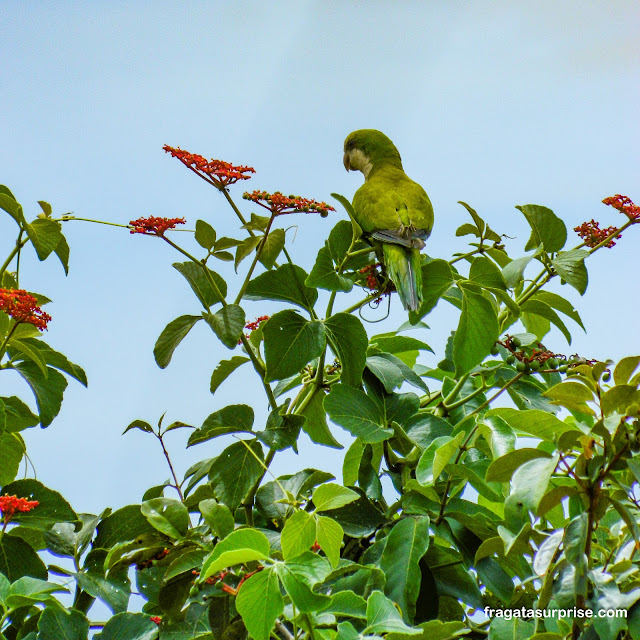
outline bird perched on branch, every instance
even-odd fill
[[[434,218],[432,205],[424,189],[408,177],[403,168],[399,152],[391,140],[382,132],[372,129],[363,129],[352,132],[345,140],[343,161],[346,170],[359,170],[364,174],[365,182],[354,195],[353,204],[356,221],[373,245],[387,274],[394,284],[405,310],[418,311],[422,301],[422,281],[420,252],[432,230]]]

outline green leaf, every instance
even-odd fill
[[[4,600],[8,608],[15,609],[25,606],[30,606],[39,603],[46,603],[51,600],[56,601],[51,595],[56,592],[65,592],[68,590],[60,585],[28,576],[24,576],[12,583],[9,593]]]
[[[28,360],[34,363],[46,379],[48,371],[44,358],[40,352],[36,349],[31,348],[29,344],[23,341],[16,339],[12,339],[10,342],[10,355],[17,361],[23,361]],[[15,351],[19,352],[14,355]]]
[[[226,298],[227,290],[226,282],[218,274],[202,265],[190,261],[182,263],[175,263],[172,265],[187,281],[198,298],[205,308],[209,308],[213,305],[221,301],[220,297],[207,277],[205,270],[206,269],[221,295]]]
[[[478,420],[478,425],[479,431],[485,438],[489,444],[493,458],[496,459],[514,450],[516,445],[516,435],[511,427],[501,418],[497,416],[485,416]]]
[[[480,286],[503,290],[507,289],[504,277],[497,265],[490,259],[484,256],[480,256],[474,258],[471,264],[469,275],[469,279]]]
[[[48,427],[60,411],[64,391],[67,386],[67,380],[57,371],[49,367],[46,378],[35,363],[23,361],[15,364],[14,367],[26,381],[34,394],[39,413],[40,421],[42,427]]]
[[[266,371],[266,381],[281,380],[296,373],[312,360],[320,356],[325,347],[325,332],[323,323],[318,321],[307,321],[294,311],[290,310],[284,310],[272,316],[264,325]]]
[[[68,263],[69,263],[70,250],[66,239],[62,234],[59,241],[54,251],[58,257],[64,269],[66,275],[68,275],[69,269]]]
[[[121,582],[111,579],[107,579],[100,575],[89,572],[79,572],[74,575],[79,587],[93,597],[98,598],[107,604],[113,613],[116,614],[127,611],[130,595],[130,586],[128,578]]]
[[[83,613],[75,609],[67,610],[61,608],[57,606],[51,606],[44,609],[38,621],[38,640],[86,640],[89,630],[89,622]]]
[[[306,419],[304,416],[286,413],[288,405],[287,403],[271,411],[267,420],[265,430],[257,433],[258,439],[274,450],[281,451],[291,446],[297,453],[297,442],[300,430]]]
[[[13,481],[19,470],[20,463],[25,452],[25,446],[24,442],[20,436],[14,433],[0,433],[0,486],[6,485]]]
[[[26,225],[27,233],[35,249],[39,259],[43,262],[58,246],[62,237],[61,224],[46,218],[38,218],[31,223]]]
[[[387,578],[385,589],[385,594],[399,605],[404,619],[408,623],[414,619],[417,599],[420,591],[421,581],[421,573],[419,562],[426,552],[429,545],[429,518],[424,516],[405,518],[396,523],[391,530],[387,538],[387,542],[379,563]]]
[[[330,517],[326,516],[316,516],[316,538],[318,543],[330,562],[333,568],[337,567],[340,560],[340,551],[344,535],[344,530],[340,524]]]
[[[418,635],[422,633],[421,629],[407,626],[395,607],[392,601],[379,591],[374,591],[369,598],[367,602],[367,627],[362,635],[371,634],[381,634],[393,632],[411,635]]]
[[[262,446],[255,440],[250,443],[242,441],[234,443],[225,449],[212,463],[209,473],[209,478],[217,498],[233,512],[238,508],[256,482],[264,474],[264,467],[260,462],[263,458]]]
[[[512,488],[505,507],[505,517],[510,506],[525,507],[535,514],[539,504],[546,492],[549,482],[558,462],[558,456],[550,458],[538,458],[527,461],[515,471],[511,479]]]
[[[114,616],[108,620],[103,629],[102,633],[95,636],[95,640],[155,640],[158,636],[159,626],[151,620],[149,616],[138,613],[121,612]]]
[[[474,235],[480,238],[481,234],[477,227],[469,223],[465,223],[458,227],[456,231],[456,236],[460,237],[466,235]]]
[[[133,540],[142,535],[156,535],[156,531],[142,514],[140,509],[140,505],[128,505],[117,510],[100,521],[98,525],[98,533],[93,543],[93,548],[98,549],[109,549],[119,543]]]
[[[12,518],[12,522],[18,523],[26,527],[33,528],[45,531],[55,524],[62,522],[78,522],[78,517],[69,504],[59,493],[48,488],[38,481],[33,479],[22,479],[3,486],[2,495],[14,495],[39,502],[38,506],[27,512],[16,512]]]
[[[285,231],[282,229],[274,229],[269,234],[260,253],[259,261],[268,269],[271,269],[285,245]]]
[[[235,526],[233,515],[229,509],[225,505],[219,504],[213,499],[202,500],[198,505],[204,519],[211,529],[212,533],[217,537],[222,539],[229,535],[234,530]]]
[[[350,219],[352,227],[352,236],[354,240],[359,239],[362,235],[363,232],[361,227],[356,221],[355,216],[355,212],[351,203],[348,199],[341,195],[336,193],[331,193],[331,196],[339,202],[340,202],[345,209]]]
[[[216,232],[210,224],[202,220],[197,220],[195,226],[195,239],[202,247],[209,250],[213,248],[216,241]]]
[[[20,225],[25,225],[26,223],[21,205],[17,202],[9,190],[4,185],[0,185],[0,207],[4,210]]]
[[[253,640],[269,640],[271,631],[275,625],[276,619],[284,612],[284,601],[281,594],[279,581],[274,569],[266,569],[250,577],[242,586],[236,599],[236,607],[242,618],[249,634]]]
[[[586,568],[587,560],[585,553],[585,549],[588,535],[588,517],[587,513],[581,513],[570,521],[566,528],[563,541],[564,554],[568,562],[577,568],[582,569]]]
[[[396,355],[404,353],[423,350],[433,353],[433,351],[429,345],[422,341],[408,336],[387,334],[373,336],[370,341],[371,346],[376,348],[383,352]]]
[[[422,295],[423,301],[418,312],[410,312],[409,317],[411,323],[415,324],[432,310],[446,291],[450,288],[454,281],[453,274],[450,265],[445,260],[435,259],[422,266]]]
[[[532,297],[533,300],[539,300],[545,303],[554,309],[564,314],[576,322],[583,330],[585,329],[579,314],[568,300],[559,295],[552,292],[541,290]]]
[[[236,348],[242,334],[245,324],[245,315],[244,310],[238,305],[234,304],[230,304],[223,307],[214,314],[203,312],[203,316],[205,320],[224,345],[230,349]]]
[[[410,367],[405,364],[401,359],[394,355],[389,353],[380,353],[368,357],[366,361],[367,366],[383,383],[388,393],[392,393],[398,374],[401,378],[401,382],[405,381],[423,391],[428,392],[428,388],[421,377]],[[389,381],[387,382],[387,375]]]
[[[153,429],[150,424],[145,421],[141,420],[135,420],[129,424],[123,432],[123,435],[129,431],[135,429],[137,429],[147,433],[154,433]]]
[[[302,426],[303,430],[314,443],[333,448],[342,449],[342,445],[335,439],[327,423],[325,410],[323,406],[324,393],[317,392],[303,410],[302,414],[306,419]]]
[[[363,371],[365,366],[368,341],[367,334],[361,321],[352,314],[339,313],[327,319],[324,323],[328,338],[331,344],[337,351],[341,367],[340,379],[342,383],[354,387],[359,388],[361,384]]]
[[[423,452],[418,462],[416,469],[416,478],[421,485],[428,486],[436,482],[439,476],[449,462],[461,443],[465,436],[464,432],[459,432],[454,439],[449,436],[441,436],[432,441],[428,448]]]
[[[532,229],[532,233],[530,238],[525,247],[525,251],[536,248],[542,243],[546,252],[553,253],[560,251],[565,245],[567,238],[567,231],[564,222],[554,214],[552,210],[540,205],[526,205],[515,207],[523,213]]]
[[[263,560],[268,558],[270,550],[269,539],[262,533],[254,529],[245,528],[233,531],[225,538],[216,544],[213,551],[203,563],[200,581],[204,580],[226,568],[256,560]]]
[[[318,288],[330,291],[336,291],[349,292],[353,288],[353,284],[352,280],[336,272],[329,248],[326,244],[319,250],[315,264],[305,282],[306,287]]]
[[[485,231],[485,223],[484,221],[471,206],[466,203],[462,201],[457,202],[462,205],[467,211],[471,216],[474,222],[476,227],[481,234]]]
[[[158,338],[154,347],[154,357],[158,366],[163,369],[167,367],[171,360],[174,351],[180,343],[198,321],[202,319],[202,316],[183,315],[170,322],[162,332]]]
[[[498,617],[494,617],[491,622],[489,634],[489,640],[529,640],[534,636],[535,626],[535,622],[522,619],[516,617],[509,619]]]
[[[568,431],[575,428],[563,422],[550,413],[540,410],[527,410],[523,411],[509,408],[497,408],[489,411],[487,415],[495,415],[502,418],[515,430],[551,442],[555,442],[559,436]]]
[[[262,235],[258,236],[250,236],[237,245],[236,253],[234,262],[234,266],[236,273],[240,263],[258,247],[263,239]]]
[[[524,272],[526,268],[533,258],[535,256],[526,256],[510,261],[502,270],[502,274],[509,289],[513,289],[523,280]]]
[[[26,337],[21,339],[21,342],[27,344],[33,349],[37,349],[48,365],[65,373],[78,381],[86,387],[87,385],[87,379],[86,374],[80,366],[71,362],[62,354],[54,350],[40,339],[30,338]]]
[[[509,482],[514,472],[526,462],[534,459],[543,458],[549,458],[552,456],[542,449],[522,448],[504,454],[493,461],[488,467],[485,478],[487,482]]]
[[[234,371],[243,364],[249,361],[249,358],[242,356],[234,356],[230,359],[220,361],[213,373],[211,377],[210,388],[211,394],[215,393],[218,388],[226,379]]]
[[[300,510],[294,513],[291,517],[287,519],[281,534],[281,542],[283,557],[287,560],[295,557],[309,550],[316,540],[316,519],[306,511]]]
[[[603,393],[600,399],[600,405],[602,413],[606,416],[615,413],[625,415],[631,412],[631,408],[640,406],[640,391],[637,390],[636,385],[618,385]]]
[[[616,385],[624,385],[628,383],[632,375],[640,363],[640,356],[629,356],[631,357],[626,357],[620,360],[616,366],[613,373],[613,378]]]
[[[584,260],[590,255],[588,251],[581,249],[575,249],[565,252],[559,253],[553,261],[552,259],[552,264],[559,276],[578,291],[582,296],[585,292],[588,284],[588,275]]]
[[[333,594],[329,605],[322,610],[322,614],[332,614],[338,616],[346,616],[366,620],[366,602],[364,598],[350,591],[340,591]]]
[[[564,382],[554,386],[542,394],[549,398],[553,404],[560,405],[572,410],[578,411],[588,415],[595,415],[595,411],[585,403],[588,402],[594,402],[594,397],[593,392],[585,385],[575,381],[568,380]]]
[[[174,539],[179,539],[185,536],[189,527],[189,514],[187,509],[180,501],[168,498],[159,497],[142,502],[141,509],[142,513],[153,527],[162,533]]]
[[[10,397],[0,397],[0,401],[4,404],[5,428],[7,432],[18,432],[38,424],[39,420],[38,416],[32,413],[28,406],[15,395]]]
[[[295,565],[283,564],[281,563],[275,566],[277,573],[286,591],[295,607],[302,613],[308,613],[322,609],[330,602],[330,597],[314,593],[305,574],[294,570]]]
[[[332,385],[330,394],[324,398],[324,408],[332,421],[350,432],[354,437],[358,437],[364,443],[372,443],[381,442],[393,436],[393,429],[387,428],[379,405],[362,391],[342,384]]]
[[[531,299],[524,302],[521,306],[522,313],[534,314],[542,317],[548,320],[556,326],[562,333],[570,345],[571,343],[571,335],[566,326],[555,311],[547,304],[539,300]]]
[[[333,483],[326,483],[318,486],[314,491],[312,496],[312,500],[315,506],[315,510],[321,512],[339,508],[356,500],[359,498],[358,494],[350,489]]]
[[[6,535],[0,539],[0,574],[4,574],[12,583],[25,575],[44,580],[47,580],[47,568],[32,547],[26,542],[20,538],[12,536]]]
[[[272,300],[290,302],[308,310],[312,309],[319,295],[315,289],[307,287],[304,283],[308,276],[304,270],[296,265],[285,264],[274,270],[267,271],[249,282],[243,298],[251,300]]]
[[[457,377],[471,370],[480,363],[490,352],[499,336],[500,332],[496,312],[492,303],[481,295],[466,289],[462,290],[463,296],[462,311],[458,327],[455,333],[453,347],[453,360],[455,364]]]
[[[215,412],[207,417],[201,428],[194,431],[189,438],[187,446],[192,446],[220,436],[232,433],[252,433],[252,428],[254,420],[254,413],[252,408],[247,405],[230,405],[220,410]]]

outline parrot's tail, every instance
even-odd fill
[[[383,243],[384,263],[388,274],[395,286],[405,310],[412,311],[418,311],[422,302],[422,278],[420,254],[419,250],[415,248],[411,249],[395,244]]]

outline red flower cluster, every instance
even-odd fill
[[[167,230],[173,229],[179,224],[185,224],[185,218],[171,218],[153,217],[141,218],[136,220],[130,221],[131,229],[130,233],[133,234],[139,233],[147,235],[154,235],[162,237]]]
[[[136,568],[139,570],[143,570],[151,567],[154,565],[154,561],[159,561],[166,557],[169,553],[169,549],[165,548],[165,549],[161,551],[157,554],[151,558],[145,561],[142,561],[136,564]]]
[[[586,246],[593,248],[602,242],[607,238],[618,231],[617,227],[611,226],[600,230],[599,223],[592,219],[590,222],[585,222],[574,228],[574,229],[583,240]],[[611,248],[615,246],[614,238],[618,239],[622,237],[621,234],[618,234],[603,246],[607,248]]]
[[[249,180],[251,176],[245,174],[255,173],[255,169],[249,166],[233,165],[230,163],[219,160],[212,159],[208,161],[202,156],[197,154],[193,154],[183,150],[164,145],[163,150],[168,153],[170,153],[172,157],[177,158],[186,166],[203,178],[218,188],[222,189],[241,180]]]
[[[158,616],[152,616],[151,615],[150,620],[157,625],[160,625],[162,621],[162,618]]]
[[[15,495],[12,496],[4,495],[0,497],[0,511],[2,514],[2,519],[5,525],[11,520],[16,511],[21,512],[27,512],[39,505],[39,501],[30,501],[25,498],[19,498]]]
[[[640,220],[640,206],[634,204],[632,200],[627,196],[617,194],[614,196],[603,199],[603,203],[613,207],[630,218],[637,221]]]
[[[286,196],[279,192],[275,192],[271,194],[265,191],[256,190],[250,193],[245,191],[243,198],[259,205],[277,215],[289,214],[299,212],[316,212],[320,213],[321,217],[326,217],[329,211],[335,211],[335,208],[324,202],[318,202],[314,199],[309,199],[292,195]]]
[[[251,331],[255,330],[259,327],[262,322],[266,321],[271,317],[266,315],[264,316],[257,317],[255,321],[247,323],[245,326],[245,328]]]
[[[26,323],[31,324],[41,331],[45,330],[49,321],[51,321],[51,317],[38,306],[36,298],[22,289],[4,289],[0,288],[0,310],[5,312],[18,323]]]

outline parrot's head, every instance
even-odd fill
[[[344,151],[343,162],[346,170],[361,171],[366,178],[373,167],[379,165],[388,163],[402,169],[401,157],[393,142],[383,133],[374,129],[362,129],[353,132],[347,136],[344,145]]]

